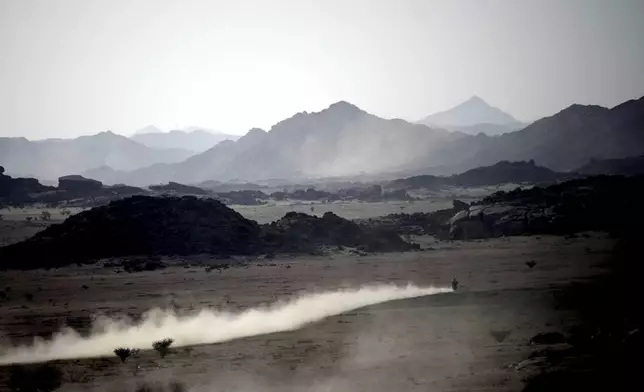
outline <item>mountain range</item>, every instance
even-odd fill
[[[181,130],[172,130],[169,132],[165,132],[153,126],[148,126],[138,131],[129,138],[148,147],[158,149],[167,149],[178,148],[190,151],[194,153],[199,153],[205,151],[219,143],[225,140],[237,140],[240,136],[217,132],[203,128],[194,126],[188,127]]]
[[[165,149],[150,147],[131,139],[108,132],[69,140],[29,141],[23,138],[0,138],[0,162],[10,174],[28,175],[49,179],[69,174],[78,174],[110,184],[121,183],[140,186],[173,181],[186,184],[193,184],[211,180],[226,181],[258,181],[272,179],[290,180],[331,177],[350,177],[390,173],[392,178],[422,174],[449,175],[502,161],[533,161],[538,165],[560,172],[572,171],[595,159],[613,159],[644,155],[644,97],[626,102],[611,109],[598,106],[573,105],[549,117],[545,117],[516,131],[492,136],[481,133],[471,135],[441,126],[430,126],[397,119],[384,119],[369,113],[348,102],[340,101],[319,112],[301,112],[276,124],[268,131],[255,128],[239,139],[220,141],[199,154],[185,149]],[[497,125],[515,124],[511,116],[489,113],[469,121],[497,121]],[[471,99],[465,108],[490,106],[478,99]],[[482,125],[470,125],[463,119],[459,126],[473,127]],[[191,135],[195,132],[183,131],[182,135]],[[160,133],[148,128],[148,134]],[[450,118],[443,114],[434,118]],[[460,109],[454,111],[463,113],[463,104]]]
[[[313,113],[301,112],[274,125],[269,132],[255,127],[237,141],[223,141],[205,152],[191,157],[182,162],[168,165],[157,165],[127,173],[104,170],[100,173],[92,172],[83,175],[108,183],[119,182],[134,184],[174,181],[185,183],[197,183],[213,179],[223,181],[238,180],[257,180],[275,178],[290,179],[348,175],[364,172],[374,173],[403,165],[412,157],[430,153],[446,143],[460,139],[463,135],[408,122],[399,119],[387,120],[370,114],[347,102],[340,101],[319,112]]]
[[[170,163],[179,162],[194,154],[190,151],[176,148],[166,149],[155,149],[147,147],[126,137],[107,131],[95,135],[83,136],[73,139],[47,139],[39,141],[31,141],[24,138],[0,138],[0,160],[9,174],[51,180],[70,174],[77,174],[86,170],[102,166],[108,166],[116,170],[129,171],[159,163]]]

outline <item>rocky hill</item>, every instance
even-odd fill
[[[536,187],[508,192],[498,192],[488,197],[453,216],[449,222],[451,239],[470,239],[543,233],[556,234],[570,234],[582,231],[606,231],[619,236],[632,234],[633,230],[640,230],[639,225],[644,216],[639,207],[640,201],[644,196],[644,177],[598,176],[571,180],[545,187]]]
[[[411,245],[392,232],[360,228],[354,223],[328,212],[321,218],[303,214],[289,213],[283,218],[269,225],[261,226],[236,212],[217,200],[192,196],[169,197],[134,196],[70,216],[63,223],[52,225],[28,240],[0,248],[0,268],[11,268],[24,269],[58,267],[73,263],[82,263],[104,258],[128,256],[183,255],[211,254],[217,256],[240,255],[256,255],[264,253],[289,252],[310,252],[321,246],[350,246],[369,251],[398,251],[412,249]]]

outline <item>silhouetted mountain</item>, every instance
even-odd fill
[[[593,159],[587,164],[575,170],[576,173],[587,175],[623,175],[627,176],[640,175],[644,175],[644,155],[639,155],[641,156],[617,159],[607,159],[601,160],[597,159]]]
[[[145,132],[141,131],[137,131],[130,139],[152,148],[162,149],[179,148],[191,151],[197,153],[205,151],[219,143],[225,140],[237,140],[239,136],[220,133],[214,133],[195,127],[189,127],[184,130],[173,130],[166,133],[154,127],[145,127]]]
[[[122,183],[141,186],[172,181],[187,184],[195,184],[210,180],[227,181],[255,181],[277,179],[295,180],[300,179],[380,175],[384,173],[398,173],[398,177],[419,174],[449,175],[482,166],[492,165],[500,161],[535,161],[538,165],[560,172],[571,171],[585,164],[592,158],[601,159],[622,158],[644,154],[644,98],[626,102],[612,109],[595,106],[574,105],[550,117],[541,119],[518,131],[492,137],[479,132],[476,136],[409,123],[400,119],[386,120],[370,114],[347,102],[339,102],[317,113],[299,113],[274,125],[269,132],[255,128],[237,141],[226,140],[202,153],[176,163],[156,163],[133,171],[107,163],[105,158],[82,174],[107,184]],[[35,173],[34,167],[25,166],[23,173]],[[17,142],[30,143],[23,139],[15,139]],[[80,171],[68,171],[63,174],[74,174]],[[136,155],[138,162],[145,155]]]
[[[566,178],[568,175],[564,173],[558,173],[544,167],[537,166],[534,161],[527,162],[523,161],[515,162],[501,161],[493,165],[472,169],[457,175],[446,177],[430,175],[413,176],[408,178],[398,179],[389,183],[386,187],[409,189],[427,188],[434,189],[446,186],[452,186],[471,187],[502,184],[509,183],[530,183],[534,184],[555,181]]]
[[[181,161],[193,154],[189,151],[178,149],[153,149],[121,136],[108,131],[90,136],[84,136],[74,139],[48,139],[40,141],[30,141],[24,138],[0,138],[0,155],[1,163],[13,173],[30,173],[38,178],[47,179],[52,179],[71,174],[78,174],[93,168],[108,166],[116,170],[133,170],[162,162],[170,163]]]
[[[556,171],[570,171],[578,168],[586,163],[592,158],[600,159],[621,158],[644,154],[644,97],[637,100],[630,100],[611,109],[598,106],[573,105],[554,115],[539,120],[519,131],[493,137],[478,135],[474,137],[462,138],[444,146],[440,151],[427,157],[424,164],[417,161],[411,167],[430,167],[435,166],[450,167],[453,172],[463,171],[471,168],[493,164],[501,159],[510,161],[533,160],[538,164]]]
[[[453,130],[457,128],[466,128],[483,124],[490,124],[480,129],[494,130],[494,134],[502,133],[496,128],[490,127],[490,125],[502,125],[507,127],[511,130],[515,130],[520,127],[520,123],[510,115],[497,108],[491,106],[479,97],[475,96],[468,100],[448,110],[430,115],[418,122],[426,125],[440,127]],[[480,131],[473,132],[464,132],[470,134],[476,134]]]
[[[317,177],[362,173],[375,173],[409,163],[413,158],[430,154],[445,143],[464,137],[444,130],[437,130],[418,124],[411,124],[402,120],[386,120],[370,114],[347,102],[338,102],[320,112],[312,113],[299,113],[274,125],[269,132],[255,128],[237,141],[225,141],[204,152],[177,164],[154,168],[148,168],[132,172],[129,177],[138,179],[150,176],[158,180],[164,176],[161,182],[174,181],[185,183],[197,183],[212,179],[225,181],[238,179],[251,180],[259,179]],[[124,178],[122,182],[132,182]]]

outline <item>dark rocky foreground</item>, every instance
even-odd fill
[[[414,248],[394,233],[360,227],[352,222],[328,212],[320,218],[303,214],[289,213],[283,218],[269,225],[262,226],[248,219],[214,199],[201,199],[193,196],[166,197],[134,196],[83,212],[70,217],[62,223],[50,226],[30,239],[0,249],[0,267],[25,269],[55,267],[76,263],[83,263],[104,258],[140,255],[184,255],[211,254],[219,256],[270,254],[280,252],[310,252],[321,245],[354,247],[367,251],[400,251]]]
[[[641,356],[644,345],[642,334],[644,307],[641,282],[643,269],[641,261],[644,257],[644,251],[638,233],[624,233],[615,247],[612,258],[607,266],[609,273],[591,281],[574,283],[556,292],[554,298],[557,307],[575,311],[579,315],[580,324],[570,329],[565,335],[550,335],[548,339],[543,339],[547,334],[536,335],[530,343],[535,348],[528,359],[518,364],[517,368],[533,368],[534,374],[525,380],[525,392],[595,391],[618,390],[642,390],[644,383],[640,373],[644,362]]]

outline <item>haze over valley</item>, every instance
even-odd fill
[[[642,322],[644,158],[644,1],[587,0],[270,0],[1,0],[0,13],[0,392],[410,392],[471,391],[531,392],[644,390],[641,374]]]

